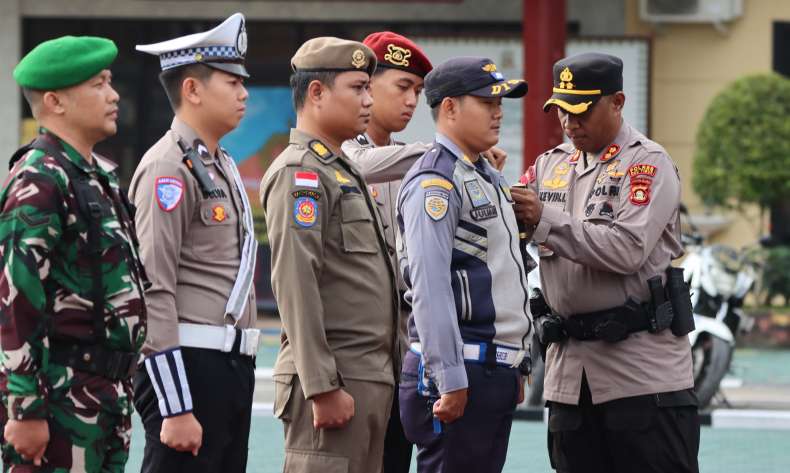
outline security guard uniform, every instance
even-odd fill
[[[652,297],[646,280],[663,274],[673,259],[682,255],[679,222],[680,183],[677,169],[665,149],[623,121],[613,142],[598,153],[585,153],[565,143],[541,155],[524,178],[543,203],[543,213],[532,237],[540,246],[540,280],[551,312],[564,318],[569,339],[549,344],[546,360],[544,395],[550,406],[549,432],[552,466],[562,472],[631,472],[635,471],[680,472],[696,471],[699,434],[688,340],[684,333],[677,337],[672,329],[652,330],[636,327]],[[572,114],[583,114],[603,96],[622,90],[622,61],[614,56],[592,53],[562,59],[554,65],[554,93],[544,107],[545,111],[555,105]],[[630,328],[620,333],[611,330],[620,320]],[[647,313],[655,315],[652,306]]]
[[[447,136],[437,132],[435,144],[414,166],[404,179],[398,198],[398,256],[407,287],[406,300],[411,303],[412,316],[409,322],[410,352],[405,356],[399,390],[401,415],[406,436],[418,446],[418,472],[425,473],[470,471],[479,472],[500,472],[504,465],[512,420],[519,393],[521,372],[528,372],[531,322],[529,316],[525,259],[519,246],[519,233],[508,184],[502,174],[481,157],[473,161]],[[430,106],[435,107],[446,97],[473,95],[485,97],[522,97],[528,89],[523,80],[505,80],[491,60],[483,58],[456,58],[439,65],[427,75],[425,92]],[[469,397],[463,416],[450,424],[439,426],[431,420],[433,402],[443,394],[469,388]]]
[[[369,191],[380,212],[387,244],[391,249],[391,261],[395,269],[400,299],[399,329],[398,333],[400,353],[403,357],[408,349],[407,325],[410,309],[403,297],[407,288],[400,273],[395,251],[396,227],[396,199],[402,178],[418,158],[428,151],[430,145],[418,142],[406,144],[391,139],[385,146],[378,146],[364,133],[355,139],[346,141],[342,147],[344,152],[359,169],[369,183]],[[409,39],[395,33],[384,31],[370,34],[363,42],[375,53],[378,62],[377,70],[390,68],[404,71],[423,77],[432,69],[432,65],[421,49]],[[400,419],[398,392],[396,389],[385,441],[383,467],[383,473],[408,473],[411,464],[412,444],[406,439]]]
[[[132,179],[130,195],[138,209],[137,222],[143,260],[147,266],[153,286],[147,293],[150,328],[144,349],[146,369],[140,371],[135,381],[136,404],[147,432],[142,471],[245,471],[254,384],[254,358],[257,352],[259,331],[255,329],[256,307],[252,278],[257,248],[248,198],[233,158],[220,147],[212,157],[195,130],[176,116],[169,130],[143,157]],[[210,31],[151,45],[138,46],[138,50],[159,55],[163,70],[198,62],[243,77],[248,77],[243,65],[246,41],[243,15],[235,14]],[[170,449],[158,440],[163,418],[192,412],[203,427],[203,442],[197,457]]]
[[[0,380],[3,408],[0,412],[0,433],[8,420],[46,420],[50,437],[40,467],[34,467],[30,458],[24,458],[2,437],[2,459],[5,470],[45,471],[123,472],[128,457],[132,407],[132,378],[146,333],[146,314],[143,294],[146,278],[140,262],[130,207],[120,189],[115,164],[99,155],[83,156],[66,140],[42,126],[38,137],[11,157],[11,172],[0,193],[0,259],[3,263],[0,282],[0,344],[2,348]],[[57,91],[82,84],[109,67],[119,52],[113,42],[107,38],[65,36],[42,43],[24,57],[14,71],[14,78],[23,87],[39,91]]]
[[[333,471],[355,473],[378,472],[381,467],[384,439],[392,400],[395,371],[400,364],[396,337],[398,304],[394,270],[391,265],[379,213],[367,189],[366,181],[345,155],[335,155],[318,139],[298,129],[292,129],[289,146],[276,158],[262,179],[260,191],[272,254],[272,283],[283,325],[282,343],[274,371],[276,386],[274,413],[285,426],[285,472]],[[373,72],[376,64],[375,55],[361,43],[333,38],[316,38],[303,44],[292,59],[293,69]],[[315,430],[310,397],[342,388],[354,398],[354,416],[344,428]]]

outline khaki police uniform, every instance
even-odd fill
[[[630,299],[654,314],[647,280],[658,275],[666,285],[666,271],[672,260],[681,256],[679,209],[681,188],[678,171],[665,149],[623,121],[612,143],[597,153],[583,152],[566,143],[542,154],[525,178],[544,206],[532,238],[539,244],[541,286],[553,314],[562,318],[571,338],[550,343],[546,355],[544,395],[549,402],[549,451],[553,468],[571,473],[651,471],[660,472],[696,472],[699,434],[689,341],[685,334],[677,337],[668,328],[652,333],[646,330],[633,331],[620,341],[605,341],[597,337],[578,336],[576,329],[584,318],[591,321],[600,314],[618,310]],[[543,109],[558,106],[571,115],[584,113],[602,97],[622,90],[622,60],[611,55],[589,53],[563,59],[554,65],[554,93]],[[628,316],[635,322],[639,315],[628,311]]]
[[[141,255],[153,285],[146,294],[147,305],[151,318],[145,347],[145,370],[141,370],[135,380],[135,405],[141,415],[147,433],[142,471],[245,472],[254,383],[254,358],[258,350],[259,331],[255,329],[256,309],[254,289],[252,284],[257,248],[250,205],[241,177],[231,156],[219,146],[213,156],[198,134],[180,115],[174,118],[169,131],[145,153],[132,179],[129,194],[137,208],[136,222],[141,243]],[[212,30],[155,44],[138,46],[138,50],[158,55],[163,71],[197,63],[240,77],[248,77],[243,63],[246,49],[246,34],[243,15],[236,13]],[[204,431],[202,445],[197,456],[173,450],[159,441],[163,419],[192,412]]]
[[[289,146],[277,157],[262,179],[260,191],[272,253],[272,283],[283,324],[282,344],[274,370],[276,384],[275,415],[283,421],[285,428],[285,472],[335,471],[340,472],[374,472],[380,470],[385,433],[391,405],[396,371],[400,365],[396,336],[398,307],[397,290],[379,213],[367,190],[367,183],[345,155],[334,155],[323,142],[295,128],[291,133]],[[293,68],[373,71],[376,60],[368,48],[359,43],[331,38],[317,38],[304,44],[292,59]],[[355,416],[341,429],[318,429],[313,428],[312,396],[342,388],[355,399]]]

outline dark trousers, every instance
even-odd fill
[[[254,361],[253,357],[213,350],[183,347],[181,351],[193,401],[193,413],[203,428],[202,445],[196,458],[191,452],[178,452],[162,444],[159,439],[162,421],[155,392],[145,368],[141,366],[134,380],[135,406],[142,418],[145,430],[145,443],[142,473],[174,473],[178,472],[199,473],[221,472],[225,473],[246,472],[254,383]]]
[[[548,448],[552,467],[561,473],[698,473],[697,455],[699,447],[700,429],[695,396],[691,390],[632,397],[593,405],[587,380],[583,378],[579,406],[549,402]]]
[[[413,448],[412,444],[406,437],[400,417],[400,412],[398,391],[397,388],[394,392],[392,408],[385,437],[383,461],[383,473],[409,473]]]
[[[481,364],[466,363],[466,368],[469,386],[467,403],[464,415],[453,423],[444,424],[440,435],[433,432],[432,401],[418,394],[417,389],[419,357],[410,351],[404,358],[401,382],[399,387],[401,418],[406,437],[418,447],[417,459],[418,473],[456,473],[460,472],[499,473],[504,466],[514,411],[517,404],[519,389],[519,375],[517,369],[501,366],[488,367]]]

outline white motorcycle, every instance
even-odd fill
[[[723,245],[705,245],[696,227],[689,222],[692,233],[682,235],[687,255],[681,264],[684,269],[684,278],[690,285],[692,304],[694,310],[695,330],[688,334],[692,349],[693,371],[695,387],[701,408],[708,406],[719,390],[719,385],[729,369],[735,347],[736,337],[751,330],[755,320],[741,311],[744,299],[752,289],[757,278],[757,265],[744,250],[740,252]],[[681,205],[681,212],[686,214],[686,208]]]
[[[689,223],[693,233],[681,235],[687,255],[680,266],[684,269],[684,278],[690,286],[695,328],[688,336],[692,349],[693,371],[695,386],[701,408],[707,407],[719,390],[719,385],[729,369],[735,347],[736,335],[750,331],[755,321],[742,312],[743,301],[754,285],[757,275],[756,263],[750,261],[746,252],[739,253],[724,245],[703,245],[703,239],[694,225]],[[526,406],[537,407],[544,405],[543,391],[544,364],[533,343],[533,380],[526,397]],[[528,274],[529,292],[540,288],[539,266]],[[529,245],[528,250],[535,261],[539,261],[536,246]],[[687,215],[685,207],[681,205],[681,212]]]

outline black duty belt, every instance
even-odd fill
[[[642,331],[657,332],[653,314],[648,304],[640,304],[630,299],[625,305],[605,310],[582,314],[576,314],[564,320],[564,328],[570,337],[580,340],[594,340],[617,341],[625,339],[629,334]]]
[[[128,379],[136,373],[139,353],[115,351],[100,345],[94,345],[54,341],[50,348],[50,359],[54,362],[81,371],[90,373],[116,381]]]

